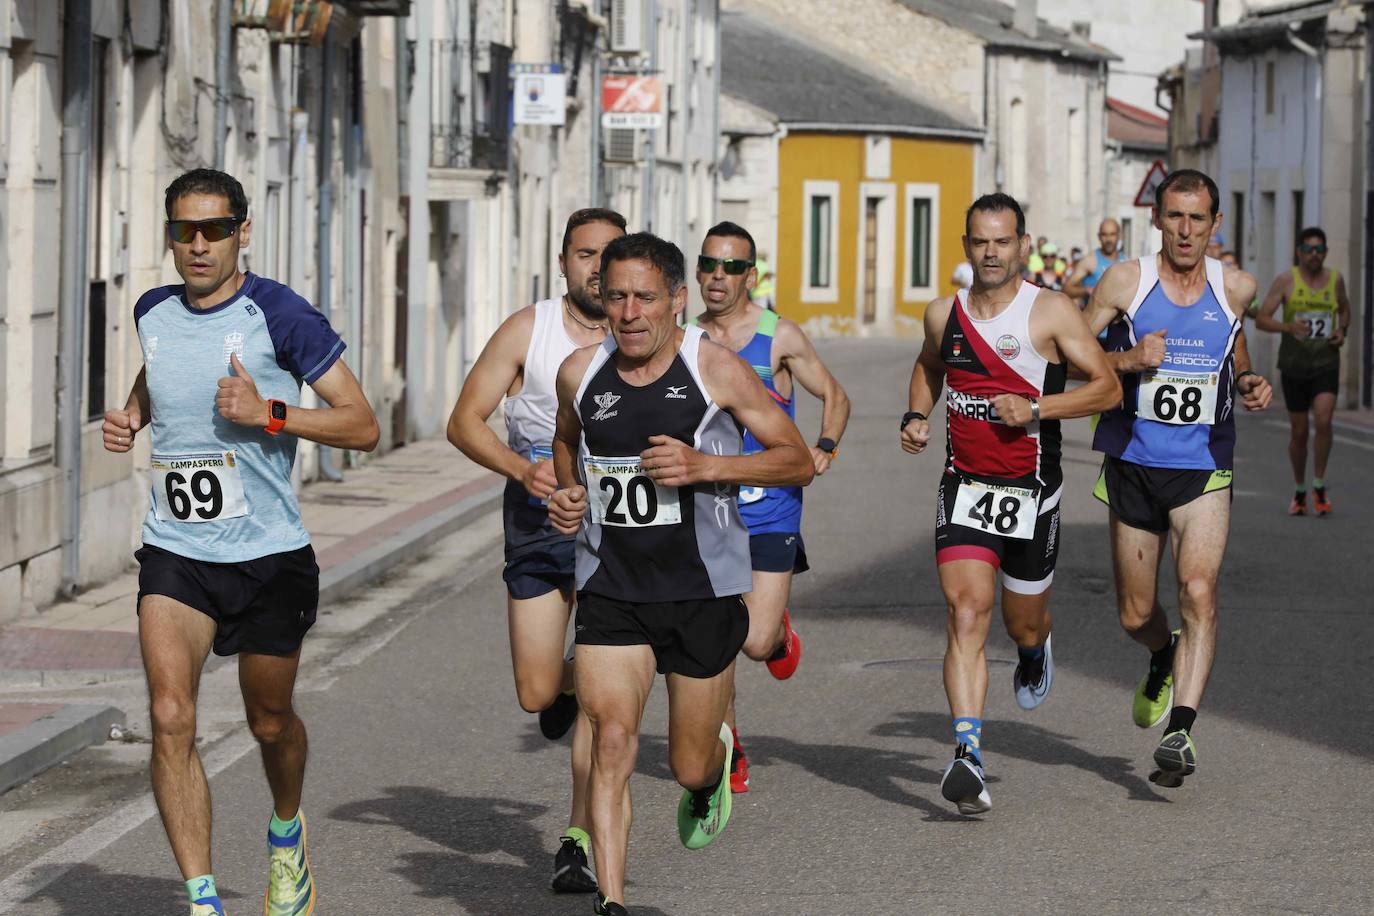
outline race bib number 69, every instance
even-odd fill
[[[953,523],[1003,537],[1026,540],[1033,539],[1038,515],[1038,499],[1034,489],[990,484],[969,480],[961,480],[958,486],[952,518]]]
[[[225,451],[204,454],[182,455],[152,455],[151,462],[156,517],[161,521],[200,523],[245,516],[248,512],[235,452]]]
[[[593,457],[585,458],[583,464],[592,519],[595,523],[608,526],[634,528],[677,524],[682,521],[678,487],[662,487],[644,473],[638,456],[619,458]]]

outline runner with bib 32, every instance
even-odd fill
[[[936,559],[948,613],[944,679],[954,726],[957,752],[942,777],[941,794],[966,815],[989,811],[981,736],[988,677],[985,649],[1000,572],[1002,614],[1007,631],[1018,647],[1019,663],[1013,678],[1013,692],[1021,708],[1034,709],[1047,697],[1053,677],[1048,600],[1057,556],[1062,475],[1060,468],[1060,419],[1090,415],[1119,402],[1120,385],[1078,309],[1068,297],[1020,280],[1030,244],[1021,207],[1010,195],[994,194],[978,198],[967,211],[964,249],[976,275],[971,290],[931,302],[925,315],[925,342],[910,379],[909,410],[901,422],[901,447],[914,455],[925,450],[931,433],[928,417],[947,379],[947,459],[937,501]],[[1088,370],[1090,382],[1073,390],[1064,391],[1069,361]]]
[[[1220,222],[1218,188],[1208,176],[1194,170],[1179,170],[1166,177],[1157,190],[1153,219],[1163,238],[1159,254],[1111,266],[1094,290],[1086,314],[1095,332],[1111,327],[1105,343],[1112,366],[1123,378],[1123,402],[1102,416],[1095,430],[1094,448],[1106,454],[1095,494],[1108,504],[1120,622],[1129,635],[1152,652],[1150,667],[1138,686],[1132,705],[1133,721],[1142,728],[1153,727],[1173,710],[1154,756],[1159,784],[1176,786],[1197,767],[1197,754],[1191,731],[1214,659],[1216,627],[1216,583],[1229,532],[1235,425],[1235,394],[1250,411],[1266,408],[1272,395],[1268,382],[1250,370],[1242,319],[1255,294],[1255,278],[1205,256],[1205,247]],[[1171,540],[1177,572],[1182,629],[1171,634],[1166,612],[1157,601],[1157,574],[1166,539]]]

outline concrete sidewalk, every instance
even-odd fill
[[[110,725],[124,722],[123,714],[113,707],[34,702],[34,692],[142,678],[135,608],[138,585],[136,566],[117,578],[0,630],[0,793],[108,735]],[[321,568],[321,607],[372,581],[482,513],[498,507],[504,480],[462,457],[442,438],[409,444],[359,468],[347,471],[343,483],[317,482],[305,487],[299,502]],[[5,693],[22,693],[25,702],[6,702]],[[211,666],[224,661],[212,655]]]

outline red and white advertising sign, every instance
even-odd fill
[[[608,128],[654,129],[661,127],[663,90],[661,78],[657,76],[641,75],[609,75],[602,78],[602,126]]]
[[[1151,166],[1135,198],[1135,207],[1153,207],[1155,203],[1155,193],[1157,188],[1168,175],[1162,160],[1155,160]]]

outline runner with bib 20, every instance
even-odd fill
[[[1000,572],[1002,613],[1008,634],[1018,646],[1019,663],[1012,680],[1015,699],[1022,708],[1032,709],[1044,702],[1053,680],[1048,601],[1057,556],[1062,475],[1060,468],[1060,420],[1091,415],[1120,401],[1120,385],[1078,309],[1067,296],[1020,280],[1030,246],[1021,206],[1007,194],[990,194],[976,200],[966,213],[965,252],[976,273],[971,290],[931,302],[925,315],[925,342],[910,379],[909,410],[901,420],[901,445],[908,453],[920,454],[930,442],[929,416],[947,379],[947,458],[937,500],[936,559],[948,611],[944,680],[952,717],[957,750],[942,779],[941,792],[964,815],[989,811],[981,733],[988,678],[985,649]],[[1064,391],[1069,361],[1088,370],[1090,382],[1071,391]]]
[[[224,916],[211,865],[211,798],[196,744],[196,708],[201,671],[209,653],[238,656],[238,677],[247,719],[260,749],[275,808],[268,827],[269,881],[262,908],[268,916],[309,916],[317,897],[306,851],[306,826],[300,811],[307,751],[306,729],[291,700],[304,636],[316,618],[319,572],[290,479],[299,438],[339,448],[372,450],[380,432],[358,381],[341,358],[345,346],[324,315],[288,286],[239,270],[240,251],[248,246],[251,224],[242,184],[223,172],[199,168],[177,178],[166,190],[166,237],[183,284],[156,288],[140,296],[133,315],[145,362],[123,409],[105,412],[104,448],[127,453],[137,432],[150,423],[152,493],[139,560],[139,637],[150,696],[153,792],[174,857],[186,881],[192,916]],[[327,406],[313,410],[299,407],[301,384],[309,384]]]
[[[1229,531],[1235,424],[1235,394],[1250,411],[1266,408],[1272,395],[1269,383],[1251,370],[1241,321],[1255,294],[1255,278],[1203,255],[1220,220],[1218,188],[1209,177],[1193,169],[1172,172],[1157,188],[1153,219],[1163,238],[1159,254],[1111,266],[1094,291],[1085,314],[1096,332],[1111,326],[1106,345],[1113,368],[1123,376],[1123,402],[1099,419],[1093,445],[1106,456],[1095,494],[1108,504],[1120,622],[1129,635],[1151,651],[1151,663],[1134,696],[1131,716],[1138,726],[1149,729],[1173,711],[1154,756],[1159,784],[1177,785],[1196,769],[1197,755],[1191,732],[1214,658],[1216,627],[1216,584]],[[1182,629],[1171,634],[1166,612],[1157,601],[1157,573],[1167,538],[1171,539],[1177,572]]]
[[[749,533],[736,506],[739,485],[808,485],[815,471],[812,458],[791,419],[777,409],[752,369],[728,349],[706,339],[699,328],[676,325],[687,301],[684,258],[678,247],[645,232],[613,240],[602,255],[601,287],[611,335],[602,345],[581,349],[568,358],[558,375],[559,409],[553,459],[561,489],[550,499],[549,516],[559,530],[577,534],[576,687],[593,732],[589,809],[598,887],[597,913],[624,914],[625,867],[630,823],[629,780],[635,768],[640,721],[657,672],[666,675],[669,704],[669,757],[673,775],[685,789],[676,811],[680,841],[693,850],[711,843],[726,826],[732,807],[728,774],[733,735],[723,719],[732,692],[735,660],[750,627],[742,596],[751,586]],[[741,426],[749,429],[764,449],[742,456]]]

